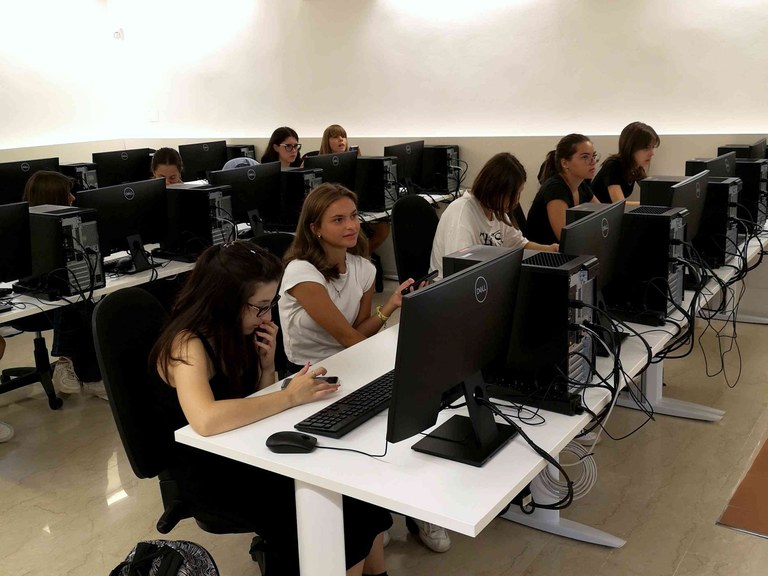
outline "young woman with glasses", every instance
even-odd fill
[[[282,168],[297,167],[301,167],[303,163],[300,153],[301,146],[297,132],[289,127],[280,127],[273,132],[270,139],[265,153],[261,159],[261,163],[280,161]]]
[[[157,382],[158,404],[170,432],[189,423],[196,432],[205,436],[221,433],[249,424],[292,407],[324,398],[336,391],[339,386],[319,381],[314,378],[325,373],[325,368],[304,366],[284,389],[254,398],[248,395],[275,382],[274,360],[275,342],[278,330],[270,316],[278,301],[276,294],[282,271],[279,260],[263,249],[247,242],[237,241],[212,247],[202,253],[172,309],[171,318],[154,346],[151,357],[163,382]],[[268,540],[270,573],[299,575],[294,486],[293,479],[172,442],[173,460],[171,468],[185,492],[197,501],[214,506]],[[345,547],[349,574],[361,574],[364,566],[372,573],[383,573],[383,532],[392,524],[389,514],[379,508],[344,497]]]
[[[607,203],[617,202],[631,196],[635,183],[645,178],[656,149],[660,144],[660,138],[652,127],[641,122],[633,122],[625,127],[619,136],[618,153],[612,155],[607,158],[592,181],[592,191],[600,202]]]
[[[549,152],[539,171],[538,179],[541,185],[527,216],[527,235],[531,240],[541,243],[548,244],[560,241],[560,233],[566,222],[566,210],[582,203],[598,201],[592,192],[588,181],[594,176],[600,156],[595,151],[591,140],[582,134],[569,134],[559,141],[555,150]]]

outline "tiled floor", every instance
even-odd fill
[[[476,539],[453,534],[453,549],[442,556],[428,551],[406,532],[402,518],[397,516],[386,558],[390,575],[426,574],[503,576],[564,574],[569,576],[664,575],[687,576],[731,575],[764,576],[768,569],[768,540],[730,530],[715,523],[768,431],[768,363],[764,356],[768,334],[768,326],[739,325],[743,372],[739,384],[731,390],[720,377],[706,378],[701,352],[697,349],[689,358],[666,362],[665,395],[705,403],[728,411],[720,423],[705,423],[659,416],[631,437],[617,443],[605,437],[596,449],[599,478],[593,491],[564,512],[564,516],[597,527],[628,540],[623,548],[613,550],[552,536],[502,520],[495,521]],[[107,575],[138,540],[160,537],[153,527],[161,510],[156,480],[136,480],[121,448],[107,402],[91,397],[70,396],[60,411],[51,412],[44,397],[24,390],[0,396],[0,418],[16,427],[16,437],[0,447],[0,575]],[[203,533],[193,522],[184,521],[168,537],[195,540],[210,549],[224,575],[259,574],[248,555],[249,535],[220,536]],[[617,407],[607,427],[617,437],[643,422],[643,414]],[[31,340],[27,335],[11,339],[3,367],[30,361]],[[712,340],[705,345],[713,359]]]

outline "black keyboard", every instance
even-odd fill
[[[335,438],[340,438],[370,419],[389,406],[392,390],[394,371],[390,371],[375,380],[356,390],[347,396],[324,408],[296,425],[295,428],[304,432]]]

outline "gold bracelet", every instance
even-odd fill
[[[384,315],[382,311],[382,306],[380,305],[376,307],[376,316],[384,323],[386,323],[389,318],[389,316]]]

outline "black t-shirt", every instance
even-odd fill
[[[530,241],[546,245],[559,242],[552,229],[547,212],[547,204],[553,200],[561,200],[567,203],[568,208],[574,207],[573,196],[567,184],[560,175],[555,175],[546,180],[539,190],[529,211],[527,221],[526,237]],[[579,187],[579,204],[591,201],[593,195],[589,185],[585,180]]]
[[[634,182],[627,182],[620,159],[616,158],[610,158],[605,161],[592,181],[592,191],[601,203],[612,203],[608,189],[608,186],[615,185],[619,185],[625,198],[631,195],[634,186]]]

